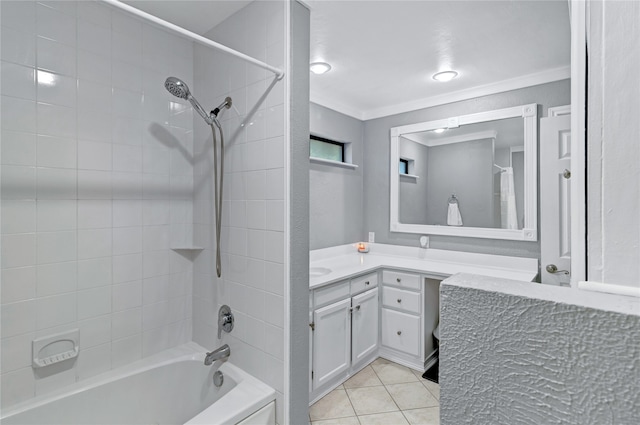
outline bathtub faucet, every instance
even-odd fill
[[[206,354],[204,362],[205,365],[210,365],[214,362],[221,359],[225,359],[229,357],[231,351],[229,345],[225,344],[217,349],[207,353]]]

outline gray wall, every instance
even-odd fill
[[[289,264],[290,279],[289,286],[289,373],[288,402],[286,419],[280,424],[308,424],[309,384],[309,329],[308,325],[309,265],[309,170],[308,162],[309,148],[309,75],[308,71],[310,43],[310,11],[301,3],[293,1],[287,3],[290,8],[290,44],[288,73],[287,77],[290,81],[289,102],[290,107],[288,121],[290,125],[289,149],[290,157],[290,192],[288,196],[290,203],[289,217],[290,221],[289,235],[290,239]]]
[[[432,224],[447,226],[447,219],[448,201],[453,193],[458,199],[459,207],[464,226],[469,227],[493,227],[494,221],[493,180],[493,141],[487,139],[429,147],[428,172],[426,176],[429,187],[429,192],[427,200],[427,214]]]
[[[399,219],[401,223],[406,223],[427,224],[428,215],[426,211],[428,192],[428,180],[427,176],[428,160],[428,147],[416,142],[401,137],[399,145],[399,154],[401,158],[414,160],[415,169],[409,173],[419,176],[417,179],[400,175],[399,180],[399,198],[403,201],[399,213]]]
[[[444,281],[440,288],[441,321],[440,326],[440,412],[442,425],[543,424],[547,425],[622,424],[640,424],[640,299],[580,291],[573,289],[505,280],[473,275],[460,274]]]
[[[393,127],[427,121],[531,103],[539,103],[539,116],[546,116],[548,107],[570,104],[570,80],[556,82],[477,98],[367,121],[364,124],[364,138],[365,142],[364,159],[364,190],[365,232],[376,231],[376,242],[414,246],[418,246],[419,235],[398,233],[390,233],[389,228],[389,129]],[[438,236],[431,236],[431,246],[434,248],[539,258],[540,254],[539,242],[524,242]]]
[[[310,248],[315,249],[355,242],[364,238],[363,219],[363,140],[364,126],[363,122],[319,105],[310,103],[310,132],[337,141],[352,143],[353,164],[359,165],[356,170],[315,163],[310,163],[309,181],[310,215]]]

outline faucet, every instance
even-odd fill
[[[229,358],[231,350],[228,344],[225,344],[217,349],[207,353],[204,360],[204,364],[208,366],[214,362],[221,359],[225,359]]]

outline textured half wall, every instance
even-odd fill
[[[442,425],[481,424],[640,424],[640,302],[637,298],[588,293],[572,289],[461,274],[444,281],[440,289],[441,303],[441,342],[440,349],[441,421]]]

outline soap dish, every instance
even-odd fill
[[[67,360],[72,359],[77,357],[79,353],[79,329],[43,337],[33,340],[32,343],[33,356],[32,363],[33,368],[40,368],[48,366]]]

